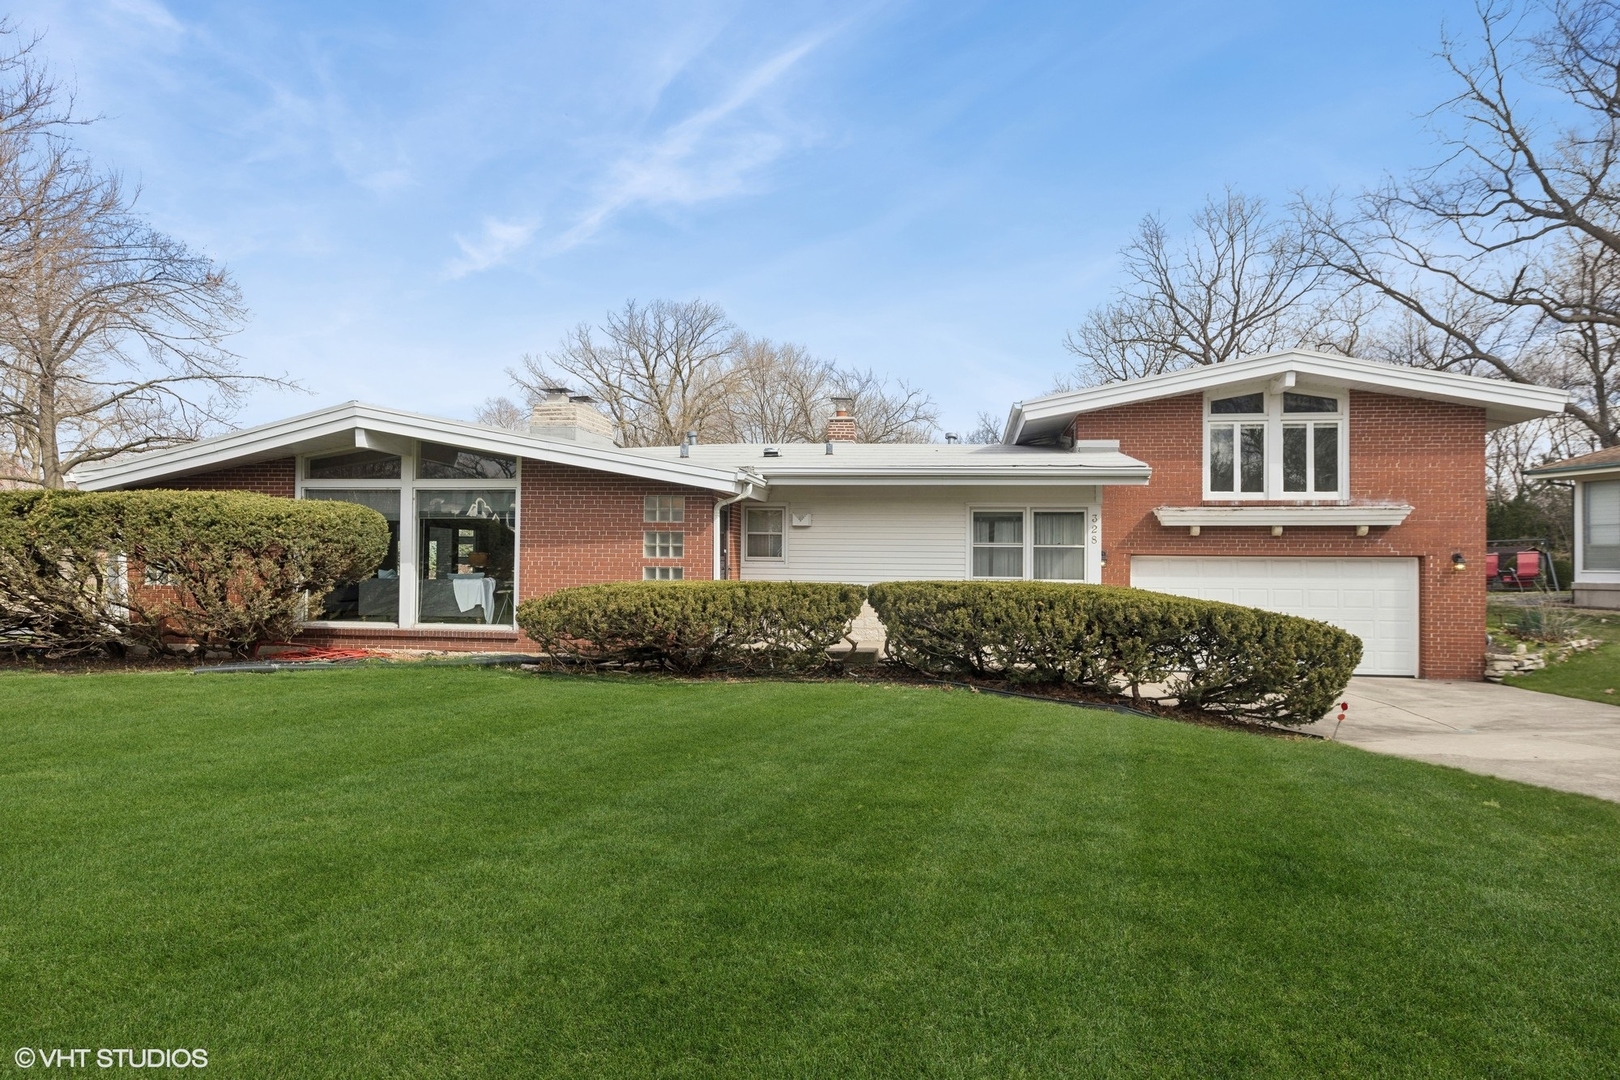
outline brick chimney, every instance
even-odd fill
[[[566,387],[547,387],[533,409],[529,425],[529,433],[537,437],[571,441],[601,446],[615,446],[612,421],[594,406],[593,399],[585,395],[571,395]]]
[[[827,423],[826,441],[831,442],[858,442],[856,422],[852,414],[853,398],[845,396],[837,396],[832,398],[834,413]]]

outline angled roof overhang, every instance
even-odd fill
[[[1564,390],[1312,352],[1296,350],[1049,395],[1013,404],[1004,431],[1003,444],[1036,444],[1058,439],[1078,415],[1118,406],[1205,391],[1236,384],[1274,380],[1290,386],[1294,379],[1327,383],[1357,390],[1482,407],[1492,429],[1562,412],[1569,395]]]
[[[1620,447],[1612,447],[1523,471],[1524,476],[1535,479],[1575,479],[1594,476],[1620,475]]]
[[[254,462],[322,451],[364,448],[397,453],[411,439],[442,443],[480,452],[518,457],[735,494],[743,489],[736,470],[648,458],[613,448],[546,439],[479,424],[426,416],[350,401],[337,406],[171,448],[136,455],[126,459],[77,469],[72,477],[82,490],[108,490],[152,483]]]

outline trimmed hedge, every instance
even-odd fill
[[[870,586],[869,599],[887,629],[889,654],[899,662],[933,675],[968,675],[1020,683],[1066,683],[1106,693],[1127,691],[1138,701],[1142,685],[1157,684],[1180,703],[1212,711],[1297,724],[1309,723],[1323,716],[1342,692],[1362,654],[1359,638],[1324,623],[1240,606],[1117,587],[1028,582],[892,582]]]
[[[309,596],[322,597],[337,581],[368,575],[385,557],[390,539],[386,520],[367,507],[331,501],[301,501],[251,493],[154,490],[100,493],[37,491],[0,493],[0,644],[13,651],[62,656],[137,643],[165,652],[177,636],[195,647],[245,653],[261,640],[285,640],[298,632]],[[130,579],[119,574],[120,554]]]
[[[554,661],[595,666],[605,664],[658,668],[688,674],[709,671],[752,673],[804,673],[828,664],[827,648],[844,638],[866,595],[864,587],[834,583],[691,581],[615,583],[566,589],[521,603],[516,614],[518,624]]]

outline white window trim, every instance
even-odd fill
[[[517,457],[516,477],[492,479],[416,479],[417,445],[413,440],[401,456],[401,478],[397,480],[304,479],[310,458],[325,458],[343,450],[327,450],[296,456],[295,498],[303,499],[305,490],[339,489],[396,490],[402,495],[398,571],[401,582],[398,622],[363,622],[348,620],[307,620],[303,625],[318,628],[351,629],[355,628],[444,630],[458,632],[516,632],[515,612],[521,593],[522,535],[523,523],[522,500],[523,458]],[[514,533],[513,604],[514,621],[510,623],[471,624],[417,621],[418,592],[416,572],[418,563],[417,490],[513,490],[516,496]],[[413,583],[411,588],[403,586],[406,581]]]
[[[787,562],[789,551],[789,508],[787,504],[760,504],[747,504],[743,510],[740,531],[741,563],[780,565]],[[748,542],[747,513],[751,510],[779,510],[782,515],[782,555],[778,557],[748,555]]]
[[[1588,495],[1586,485],[1590,483],[1619,480],[1617,476],[1599,476],[1586,480],[1578,481],[1574,501],[1574,536],[1576,545],[1572,584],[1597,584],[1620,583],[1620,570],[1585,569],[1585,508]]]
[[[1202,499],[1211,502],[1290,502],[1310,504],[1349,504],[1350,442],[1349,393],[1344,389],[1318,384],[1293,386],[1283,390],[1273,390],[1265,383],[1222,387],[1205,391],[1203,408],[1201,470]],[[1283,491],[1282,431],[1284,424],[1336,423],[1339,428],[1338,491],[1330,493]],[[1263,423],[1265,427],[1265,484],[1262,492],[1216,491],[1210,487],[1212,431],[1216,425]],[[1335,397],[1341,404],[1336,414],[1283,414],[1283,395],[1287,392]],[[1212,401],[1255,393],[1264,395],[1265,413],[1252,415],[1222,414],[1217,416],[1211,412]],[[1234,487],[1241,487],[1241,437],[1234,433]],[[1312,461],[1310,475],[1314,482],[1314,465]]]
[[[1096,503],[1073,505],[1009,505],[979,504],[967,506],[966,518],[964,579],[978,581],[1033,581],[1034,559],[1033,514],[1043,512],[1084,513],[1083,540],[1084,577],[1080,579],[1045,580],[1053,584],[1101,584],[1101,524],[1100,505]],[[1021,513],[1023,517],[1022,577],[978,577],[973,573],[974,517],[976,513]]]

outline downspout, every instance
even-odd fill
[[[717,501],[714,506],[713,515],[713,525],[715,540],[713,547],[713,579],[724,580],[729,577],[729,560],[722,559],[722,550],[729,541],[729,520],[723,532],[721,522],[723,509],[727,509],[740,500],[751,497],[755,492],[755,480],[741,480],[743,489],[740,493],[730,498]]]

